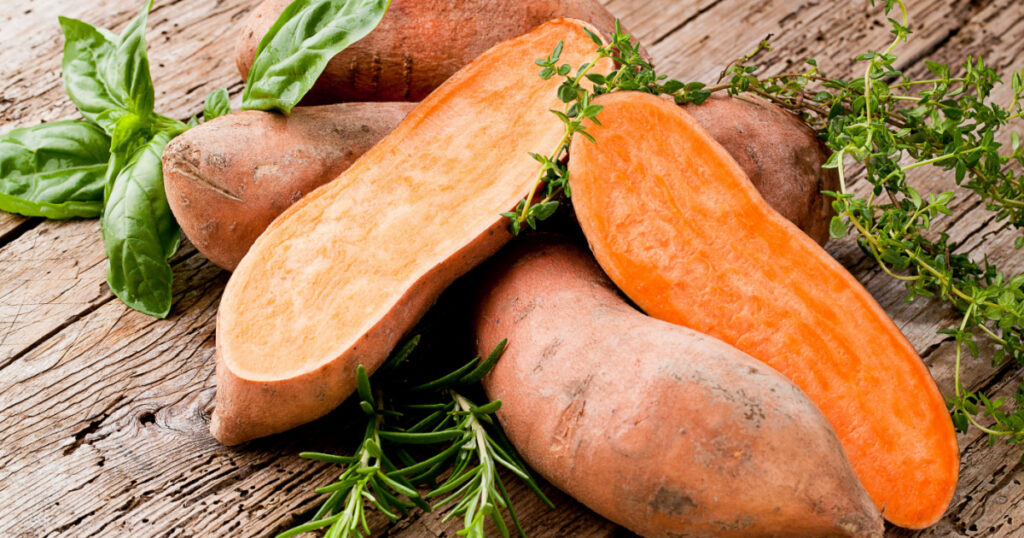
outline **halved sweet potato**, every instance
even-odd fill
[[[560,17],[578,19],[591,24],[607,36],[614,30],[614,17],[596,0],[392,0],[388,10],[378,27],[367,36],[333,58],[302,103],[309,104],[351,101],[419,101],[458,70],[495,44],[522,34],[549,20]],[[246,79],[253,64],[258,44],[291,0],[265,0],[246,18],[236,44],[235,58],[240,74]]]
[[[227,445],[289,429],[327,413],[354,391],[357,364],[373,372],[397,342],[453,280],[497,251],[510,238],[507,221],[498,217],[529,192],[539,168],[528,152],[555,147],[564,129],[548,112],[557,106],[557,79],[541,80],[533,61],[549,54],[560,40],[564,43],[562,59],[576,66],[593,58],[595,47],[579,21],[560,19],[493,48],[461,70],[414,109],[396,129],[334,181],[307,195],[276,219],[245,256],[228,283],[219,308],[217,334],[217,400],[210,430]],[[606,74],[612,64],[603,62],[594,68]]]
[[[561,240],[537,239],[516,243],[496,258],[482,286],[476,329],[478,348],[486,352],[505,337],[509,346],[484,383],[489,398],[503,402],[497,415],[508,436],[526,461],[549,481],[605,517],[645,536],[882,536],[882,518],[855,475],[830,424],[801,390],[770,367],[712,337],[644,315],[626,303],[587,252]]]
[[[395,103],[349,103],[311,107],[296,107],[289,116],[259,111],[242,111],[223,116],[189,130],[169,143],[163,154],[164,183],[170,207],[186,235],[201,253],[222,268],[232,271],[256,239],[277,216],[306,194],[335,178],[364,153],[395,128],[415,104],[399,102]]]
[[[792,222],[822,246],[829,238],[829,224],[834,212],[831,205],[832,199],[821,191],[838,191],[839,185],[837,169],[822,169],[829,156],[828,150],[809,126],[792,114],[773,104],[749,98],[713,96],[700,105],[689,104],[684,107],[718,143],[724,147],[740,166],[768,204],[784,217]]]
[[[862,483],[890,522],[919,529],[940,519],[955,491],[959,464],[956,436],[943,399],[921,358],[869,293],[833,258],[764,201],[733,158],[685,110],[657,97],[635,93],[617,93],[600,97],[602,126],[589,127],[597,143],[573,140],[569,166],[575,211],[595,257],[614,282],[648,315],[688,327],[723,340],[780,371],[810,396],[833,425]]]

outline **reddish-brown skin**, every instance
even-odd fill
[[[797,387],[766,365],[714,338],[643,315],[626,303],[586,250],[556,239],[542,238],[517,243],[496,258],[483,284],[476,326],[478,349],[485,353],[505,337],[509,347],[483,383],[490,399],[502,401],[498,419],[521,455],[541,475],[601,515],[646,537],[708,536],[882,536],[882,519],[855,475],[836,436],[820,411]]]
[[[550,121],[550,109],[558,106],[556,79],[540,80],[531,60],[564,42],[563,60],[576,65],[592,57],[594,45],[581,22],[561,18],[492,48],[458,72],[415,108],[396,129],[331,182],[302,198],[273,221],[238,265],[221,298],[217,322],[217,396],[210,432],[223,444],[235,444],[288,429],[322,416],[342,402],[355,389],[355,369],[363,364],[372,374],[399,340],[453,280],[495,253],[510,237],[500,213],[510,210],[530,190],[540,167],[528,152],[557,145],[563,127]],[[593,68],[602,74],[611,71],[611,61],[602,61]]]
[[[623,92],[600,96],[602,125],[587,129],[598,143],[573,140],[569,166],[575,211],[595,257],[615,284],[647,314],[716,337],[775,368],[807,393],[833,425],[860,480],[889,521],[908,528],[928,527],[942,517],[955,491],[960,459],[955,432],[944,400],[926,366],[902,333],[861,284],[822,248],[766,204],[735,161],[684,109],[647,94]]]
[[[333,58],[303,102],[309,104],[351,101],[419,101],[458,70],[493,45],[527,32],[549,20],[561,17],[577,19],[591,24],[607,36],[614,30],[614,17],[595,0],[393,0],[379,26],[367,36]],[[258,44],[291,0],[266,0],[259,5],[244,22],[236,44],[235,60],[242,77],[246,78],[252,66]]]
[[[834,212],[831,203],[833,199],[821,192],[839,190],[838,170],[821,168],[828,158],[829,153],[812,128],[795,116],[770,103],[745,97],[741,98],[714,96],[698,106],[690,104],[684,107],[718,143],[723,146],[737,162],[769,205],[820,244],[825,244],[829,238],[829,225]]]
[[[232,271],[259,235],[277,216],[307,193],[335,178],[394,128],[416,104],[397,102],[393,103],[350,103],[312,107],[296,107],[289,116],[258,111],[242,111],[223,116],[189,130],[171,142],[162,155],[165,187],[171,209],[186,235],[200,252],[220,267]]]

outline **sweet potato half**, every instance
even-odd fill
[[[367,36],[333,58],[303,102],[309,104],[355,101],[419,101],[458,70],[495,44],[520,35],[551,19],[562,17],[581,20],[591,24],[607,36],[614,30],[614,17],[596,0],[392,0],[388,10],[378,27]],[[259,43],[291,0],[265,0],[248,17],[236,42],[235,57],[240,74],[246,78],[253,64]]]
[[[889,522],[919,529],[937,521],[948,507],[956,485],[960,457],[955,434],[941,394],[917,353],[872,297],[836,260],[772,209],[756,191],[733,158],[684,110],[654,96],[619,92],[602,97],[601,125],[589,127],[597,143],[575,140],[571,147],[570,173],[574,207],[583,230],[600,265],[624,292],[650,316],[683,325],[723,340],[780,371],[810,396],[834,427],[859,478]]]
[[[873,502],[859,482],[827,420],[801,390],[773,369],[715,338],[643,315],[624,301],[587,251],[563,241],[544,238],[515,243],[496,258],[483,285],[476,323],[477,348],[488,351],[504,337],[510,344],[484,383],[488,396],[503,403],[497,415],[510,440],[529,464],[553,484],[607,518],[645,536],[882,536],[882,520]]]
[[[306,196],[275,220],[259,238],[231,276],[221,301],[217,321],[217,396],[211,431],[220,442],[233,444],[285,430],[321,416],[340,404],[355,388],[355,368],[361,364],[372,372],[451,281],[496,252],[510,237],[500,213],[512,209],[528,192],[540,168],[528,152],[557,145],[563,128],[548,112],[557,106],[557,80],[541,80],[532,61],[548,55],[560,40],[564,43],[563,60],[576,66],[593,58],[595,47],[579,21],[562,19],[546,23],[530,33],[494,47],[456,74],[413,110],[397,128],[335,180]],[[600,72],[611,71],[610,61],[594,67]]]
[[[256,239],[277,216],[306,194],[335,178],[364,153],[395,128],[415,104],[398,102],[394,103],[349,103],[311,107],[296,107],[289,116],[259,111],[242,111],[220,117],[191,129],[169,143],[163,154],[164,182],[169,204],[184,232],[200,252],[217,265],[230,271],[234,269]]]

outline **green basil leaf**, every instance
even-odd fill
[[[0,210],[31,216],[44,217],[54,219],[98,217],[102,210],[104,179],[109,153],[110,139],[97,125],[82,121],[60,121],[14,130],[0,137]]]
[[[58,17],[65,37],[64,51],[62,61],[62,77],[66,93],[85,118],[95,122],[101,113],[120,106],[114,99],[104,80],[100,76],[102,60],[112,55],[118,38],[106,30],[100,29],[81,21],[64,17]]]
[[[306,94],[323,71],[330,59],[353,43],[361,39],[376,27],[388,8],[390,0],[294,0],[283,12],[261,41],[243,94],[242,109],[277,110],[287,114]]]
[[[167,260],[177,249],[180,242],[180,230],[170,210],[164,192],[161,158],[164,149],[174,133],[160,131],[131,155],[112,154],[109,193],[101,222],[102,232],[108,259],[107,281],[115,295],[132,308],[159,318],[167,317],[171,304],[172,270]]]
[[[118,99],[125,104],[124,108],[141,116],[147,116],[153,112],[154,108],[155,93],[149,67],[145,34],[148,14],[152,7],[152,0],[147,0],[140,13],[125,29],[120,36],[114,56],[106,58],[104,64],[106,80],[113,81],[113,90]]]
[[[102,115],[112,110],[132,113],[145,118],[152,113],[154,104],[154,91],[150,74],[144,33],[148,14],[151,4],[150,0],[119,37],[82,21],[63,17],[59,19],[65,38],[64,54],[62,61],[62,75],[66,92],[85,118],[98,123],[110,134],[116,121]]]
[[[215,90],[207,97],[204,108],[204,121],[209,121],[216,118],[230,113],[230,109],[229,94],[225,88],[220,88]]]

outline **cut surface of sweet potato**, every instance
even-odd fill
[[[904,527],[921,528],[936,522],[948,507],[957,481],[959,454],[955,433],[943,399],[925,365],[905,337],[866,290],[824,250],[768,206],[733,159],[685,111],[658,97],[634,93],[617,93],[601,97],[600,123],[588,129],[598,142],[572,141],[570,168],[574,206],[582,228],[599,263],[623,292],[648,314],[717,337],[779,370],[808,394],[833,425],[859,477],[887,520]]]
[[[231,444],[282,431],[327,414],[355,389],[355,368],[361,364],[372,372],[440,294],[456,278],[498,250],[510,237],[502,212],[511,210],[529,191],[540,168],[528,152],[547,151],[559,142],[563,127],[548,111],[560,105],[556,95],[557,79],[541,80],[534,60],[547,56],[563,41],[562,61],[578,65],[593,58],[595,47],[580,21],[561,19],[544,24],[528,34],[497,45],[461,70],[423,102],[389,135],[332,182],[307,195],[276,219],[255,243],[233,273],[221,301],[217,323],[217,403],[210,430],[222,443]],[[601,73],[610,70],[610,63],[594,67]]]

